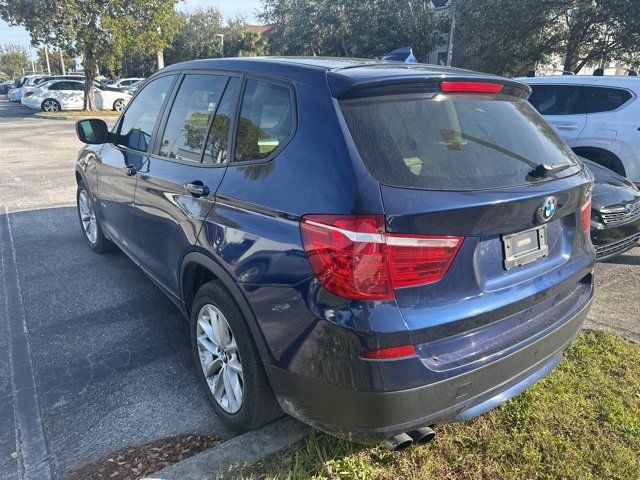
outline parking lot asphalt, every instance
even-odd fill
[[[83,243],[73,203],[75,199],[74,160],[80,144],[73,133],[74,122],[33,118],[19,105],[11,105],[0,96],[0,270],[0,479],[60,479],[67,472],[119,449],[179,434],[200,433],[229,438],[234,435],[220,424],[197,380],[191,356],[188,326],[174,306],[123,254],[116,252],[100,256],[90,251]]]
[[[64,473],[115,450],[182,433],[207,433],[229,438],[233,435],[218,422],[198,383],[191,357],[187,324],[163,294],[120,252],[97,256],[83,244],[73,204],[75,200],[74,160],[80,145],[73,131],[74,121],[36,118],[21,105],[10,104],[0,95],[0,274],[0,479],[61,479]],[[640,247],[614,260],[596,266],[597,293],[588,320],[588,327],[610,329],[628,338],[640,340]]]

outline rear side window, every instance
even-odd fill
[[[615,110],[627,102],[632,97],[631,93],[624,89],[603,87],[582,87],[584,99],[584,103],[587,113],[592,113],[605,112]]]
[[[162,139],[159,154],[166,157],[200,162],[201,156],[211,117],[215,111],[227,81],[227,76],[211,75],[186,75],[174,100],[166,125]]]
[[[235,111],[240,84],[240,79],[231,77],[228,83],[215,115],[206,144],[203,160],[203,163],[210,164],[221,164],[228,161],[228,151],[231,119]]]
[[[293,131],[293,107],[291,89],[284,85],[249,79],[246,83],[242,104],[237,136],[235,156],[235,161],[259,160],[267,158],[282,144],[289,138]]]
[[[567,115],[584,113],[584,109],[580,97],[580,90],[578,86],[558,85],[530,85],[532,89],[532,93],[528,100],[541,115]]]
[[[439,94],[406,94],[340,101],[341,108],[352,136],[365,165],[374,178],[384,184],[403,187],[440,190],[478,190],[523,185],[537,180],[529,174],[538,164],[563,165],[577,165],[572,152],[527,101],[513,97],[472,94],[443,95]],[[551,175],[547,179],[569,174],[568,170]]]
[[[175,78],[174,76],[163,76],[148,83],[133,100],[123,115],[120,127],[119,144],[125,147],[141,151],[147,151],[151,135],[165,98],[168,94]]]

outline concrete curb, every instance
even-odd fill
[[[208,479],[236,464],[252,464],[287,447],[305,437],[309,430],[308,426],[287,416],[257,430],[246,433],[159,471],[142,480],[199,480]]]

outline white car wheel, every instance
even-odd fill
[[[124,110],[125,105],[125,101],[122,99],[118,99],[114,102],[113,106],[113,110],[120,112]]]
[[[46,112],[56,112],[61,111],[61,106],[59,102],[57,100],[53,99],[47,99],[41,104],[41,109]]]

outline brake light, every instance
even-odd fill
[[[591,219],[591,197],[589,194],[587,201],[581,206],[579,210],[580,214],[582,231],[586,233],[590,231]]]
[[[385,232],[385,219],[383,215],[307,215],[301,219],[301,234],[307,256],[314,272],[324,287],[332,293],[347,298],[363,300],[386,300],[395,298],[394,289],[420,285],[436,282],[444,276],[460,248],[463,237],[395,234]]]
[[[445,92],[461,92],[484,93],[497,93],[501,91],[504,86],[502,83],[486,82],[453,81],[442,81],[440,85],[441,90]]]
[[[360,354],[361,357],[367,359],[394,359],[407,357],[416,355],[415,349],[413,345],[405,345],[403,346],[399,346],[381,349],[371,350],[365,351]]]
[[[34,92],[32,91],[27,91],[26,93],[25,91],[24,97],[28,97],[32,95],[33,95]]]

